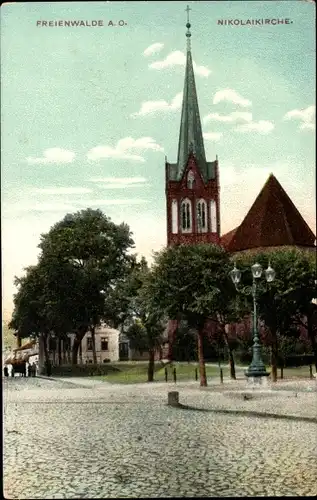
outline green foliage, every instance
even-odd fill
[[[17,330],[21,336],[37,335],[54,331],[57,336],[62,336],[69,332],[75,332],[79,341],[89,328],[98,325],[104,316],[105,296],[109,293],[116,282],[122,280],[135,259],[127,252],[134,246],[128,226],[115,224],[99,210],[87,209],[67,216],[52,227],[48,233],[42,235],[40,245],[41,253],[38,264],[27,269],[25,277],[17,278],[18,292],[14,299],[14,310],[11,326]]]
[[[201,328],[208,317],[216,317],[220,313],[225,313],[230,308],[236,293],[229,276],[230,262],[227,253],[221,248],[215,245],[200,244],[198,245],[182,245],[169,247],[156,255],[151,277],[151,281],[148,286],[148,292],[156,309],[170,318],[185,319],[191,327]]]
[[[290,250],[280,250],[270,253],[265,253],[257,254],[256,259],[253,255],[247,254],[240,256],[237,260],[237,266],[242,272],[241,282],[245,285],[252,283],[252,274],[249,267],[257,261],[263,266],[263,272],[267,268],[269,261],[276,272],[275,280],[271,283],[267,284],[264,278],[258,280],[257,293],[258,312],[260,317],[271,330],[279,331],[281,333],[292,335],[294,328],[294,323],[298,321],[303,315],[309,313],[311,306],[311,302],[316,293],[315,278],[316,280],[316,264],[314,256],[310,252],[294,249]],[[251,304],[251,295],[249,295],[250,306]]]

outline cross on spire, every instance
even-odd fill
[[[185,10],[187,13],[187,25],[186,23],[187,30],[186,34],[187,40],[187,51],[189,51],[191,50],[190,41],[191,34],[190,29],[191,25],[189,19],[189,11],[192,10],[187,4],[187,8]]]
[[[190,22],[189,17],[189,11],[192,10],[187,4],[187,8],[185,10],[187,13],[187,23],[189,23]]]

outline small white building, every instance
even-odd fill
[[[119,361],[119,331],[115,329],[110,328],[106,326],[102,326],[95,329],[95,346],[97,359],[97,363],[114,362]],[[88,331],[82,341],[82,359],[83,363],[93,363],[92,335]]]

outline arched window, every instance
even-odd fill
[[[194,185],[195,178],[194,173],[190,170],[187,177],[187,185],[188,189],[193,189]]]
[[[212,233],[216,233],[217,231],[217,219],[216,204],[215,200],[211,200],[210,203],[210,221],[211,229],[210,229]]]
[[[205,200],[201,199],[197,201],[197,231],[200,232],[206,232],[208,223],[207,222],[207,205]]]
[[[192,231],[192,212],[191,201],[187,199],[182,200],[181,209],[181,228],[183,233],[190,232]]]
[[[173,199],[172,202],[171,208],[172,226],[172,232],[173,234],[177,234],[178,232],[178,204],[176,199]]]

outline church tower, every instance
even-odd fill
[[[168,163],[166,158],[165,170],[166,183],[167,225],[167,245],[182,244],[209,243],[220,244],[220,212],[218,159],[212,162],[206,160],[202,130],[197,97],[191,50],[191,37],[189,17],[189,8],[187,5],[187,48],[185,78],[179,139],[177,163]]]

